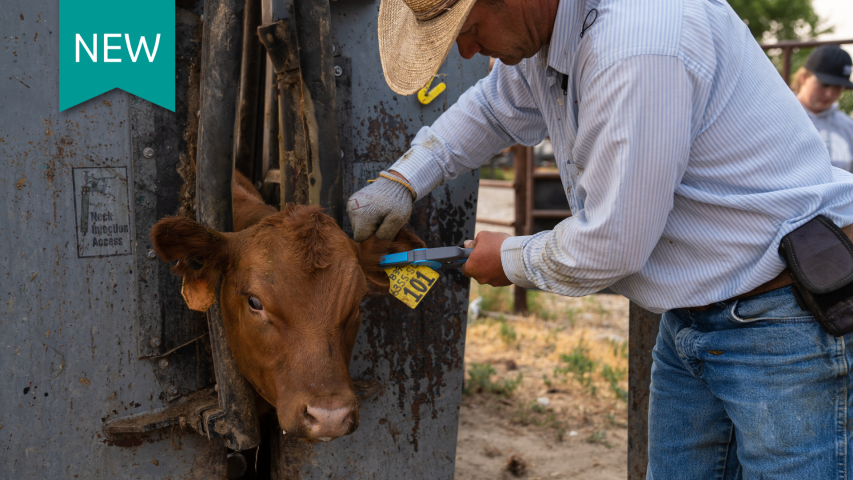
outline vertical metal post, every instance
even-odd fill
[[[641,308],[632,302],[629,308],[629,351],[628,446],[628,480],[645,480],[648,461],[648,419],[650,384],[650,379],[652,363],[652,350],[655,344],[658,332],[661,315],[649,312]]]
[[[531,162],[532,152],[532,148],[520,145],[516,145],[513,149],[515,154],[513,159],[514,171],[515,215],[514,227],[516,236],[522,236],[527,234],[526,228],[527,210],[527,195],[528,163]],[[527,290],[517,285],[513,287],[514,297],[514,312],[518,314],[526,314],[528,310],[527,297]]]
[[[790,83],[791,63],[791,59],[793,47],[787,46],[783,48],[783,69],[782,73],[783,79],[787,85]]]
[[[206,4],[202,46],[201,101],[201,117],[199,125],[197,164],[197,218],[202,224],[220,231],[233,232],[232,184],[233,174],[233,140],[241,65],[243,13],[245,0],[208,0]],[[218,300],[207,313],[215,367],[221,412],[206,416],[208,433],[225,435],[227,447],[242,451],[260,444],[260,435],[255,406],[255,394],[248,382],[239,372],[226,339],[221,309]]]
[[[342,226],[343,204],[342,173],[342,153],[338,136],[338,121],[330,6],[328,0],[301,0],[294,3],[299,43],[299,58],[302,70],[304,107],[303,112],[309,135],[308,188],[308,203],[325,207],[326,212]]]
[[[524,185],[524,192],[521,193],[525,196],[524,234],[529,235],[533,234],[533,216],[532,212],[534,207],[534,184],[535,156],[533,147],[528,147],[528,153],[526,165],[526,181]]]
[[[279,147],[278,134],[279,130],[278,119],[278,88],[276,84],[276,74],[271,60],[264,55],[266,64],[264,80],[264,100],[263,111],[264,125],[262,145],[262,167],[261,178],[265,178],[268,170],[272,168],[279,168]],[[273,11],[272,0],[261,0],[261,25],[266,25],[273,22]]]
[[[260,0],[245,0],[243,40],[242,49],[242,63],[240,76],[239,99],[237,106],[237,117],[234,144],[234,160],[236,169],[242,173],[252,182],[262,179],[262,172],[255,172],[256,140],[260,87],[259,76],[261,72],[261,63],[266,60],[262,57],[262,47],[257,39],[256,32],[261,20],[261,9]]]
[[[308,188],[307,165],[309,161],[309,135],[304,113],[303,81],[299,58],[299,47],[295,17],[291,12],[284,17],[275,23],[259,27],[258,34],[266,50],[275,74],[275,80],[278,103],[277,107],[279,132],[277,136],[280,170],[280,184],[281,188],[280,203],[282,210],[287,203],[308,204]],[[287,2],[293,11],[291,0]]]

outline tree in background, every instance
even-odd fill
[[[728,0],[731,6],[747,25],[755,39],[760,43],[772,43],[785,40],[804,40],[813,39],[822,34],[832,33],[834,28],[825,26],[823,21],[813,9],[812,0]],[[792,54],[791,63],[791,74],[797,71],[805,62],[812,49],[795,49]],[[849,114],[853,111],[853,91],[846,91],[839,101],[839,108]],[[767,53],[781,74],[782,64],[781,50],[771,51]]]
[[[730,0],[729,3],[747,25],[755,39],[761,43],[786,40],[810,39],[822,34],[832,32],[832,28],[823,28],[823,22],[813,9],[811,0]]]

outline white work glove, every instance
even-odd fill
[[[390,241],[394,239],[399,231],[408,221],[411,215],[414,196],[414,191],[409,183],[402,179],[383,171],[378,179],[351,196],[347,204],[347,209],[356,242],[363,242],[375,233],[376,237],[381,240]]]

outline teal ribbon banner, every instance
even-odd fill
[[[59,53],[59,106],[62,111],[115,88],[119,88],[169,110],[175,110],[175,0],[119,1],[113,0],[60,0]]]

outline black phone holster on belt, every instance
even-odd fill
[[[826,332],[838,337],[853,331],[853,243],[841,229],[825,216],[820,215],[783,237],[779,249],[780,253],[786,261],[794,283],[792,290],[801,308],[809,310],[820,323]]]

